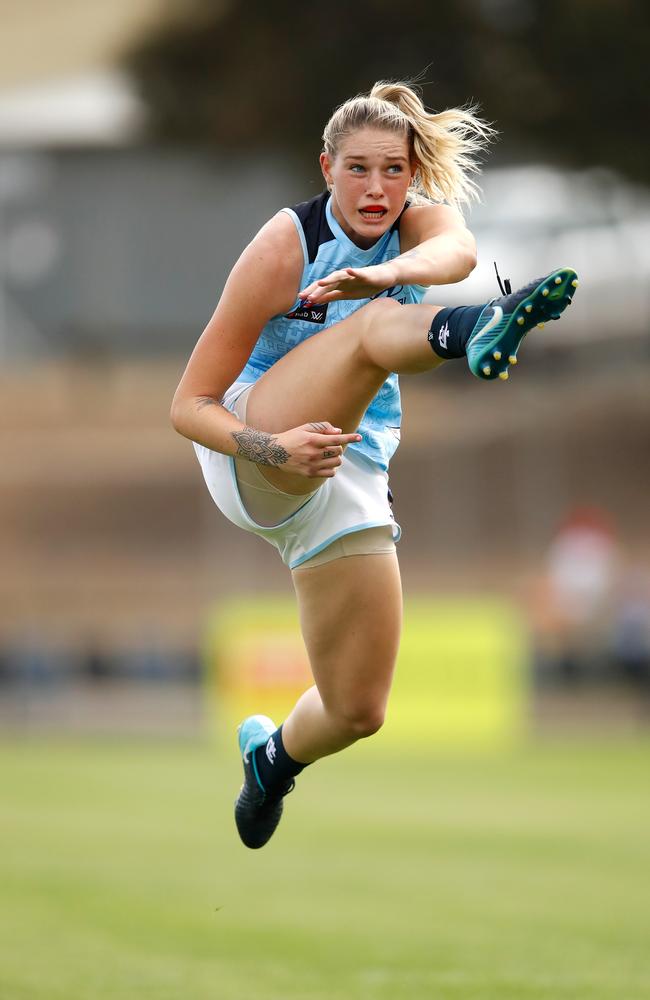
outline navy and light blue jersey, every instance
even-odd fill
[[[348,267],[363,267],[387,262],[400,255],[399,220],[369,249],[363,251],[350,240],[334,217],[329,193],[325,192],[311,200],[283,210],[292,218],[301,241],[304,257],[304,264],[300,289],[334,271]],[[254,382],[278,360],[300,343],[316,333],[341,321],[371,300],[367,299],[343,300],[305,308],[298,300],[287,314],[275,316],[266,324],[238,381]],[[348,446],[385,470],[399,443],[401,420],[401,402],[397,375],[393,373],[387,379],[369,405],[358,429],[363,441]],[[390,296],[402,304],[421,302],[426,289],[417,285],[399,285],[379,293],[383,297]]]

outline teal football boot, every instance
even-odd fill
[[[244,781],[235,804],[235,819],[240,838],[247,848],[256,849],[264,846],[273,834],[281,818],[283,809],[283,797],[295,788],[295,782],[292,778],[278,788],[267,792],[260,780],[256,766],[254,753],[256,749],[265,744],[277,728],[271,719],[262,715],[255,715],[246,718],[238,728],[239,747],[242,757],[244,772]]]
[[[470,336],[466,350],[470,370],[476,377],[487,380],[498,378],[508,380],[508,366],[517,364],[517,351],[525,335],[535,326],[543,326],[546,321],[559,319],[565,308],[571,303],[578,281],[575,271],[566,267],[555,270],[545,277],[533,281],[513,293],[507,281],[505,287],[499,283],[504,294],[490,301],[483,309]]]

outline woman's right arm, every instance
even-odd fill
[[[245,425],[220,403],[225,392],[245,367],[263,327],[273,316],[288,312],[295,303],[303,268],[302,248],[294,224],[286,213],[279,213],[267,223],[243,252],[232,271],[213,315],[198,341],[174,396],[171,411],[172,424],[180,434],[215,451],[230,455],[240,455],[262,464],[273,465],[311,478],[333,476],[341,457],[323,459],[323,450],[358,439],[356,434],[344,435],[330,424],[308,425],[272,435]]]

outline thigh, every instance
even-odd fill
[[[248,398],[247,415],[252,424],[269,433],[278,433],[307,422],[327,420],[349,433],[356,429],[369,403],[387,377],[388,371],[369,362],[362,347],[364,328],[387,309],[400,310],[399,306],[385,299],[363,307],[344,320],[310,337],[296,346],[274,364],[256,383]]]
[[[400,305],[390,298],[380,298],[364,306],[342,321],[300,343],[275,363],[255,384],[248,401],[250,420],[266,432],[278,433],[311,421],[328,420],[347,433],[357,428],[369,403],[390,373],[418,373],[438,367],[442,362],[429,347],[427,334],[431,321],[440,307],[426,304]]]
[[[257,381],[248,398],[247,419],[251,426],[269,433],[277,433],[311,422],[328,421],[349,434],[357,429],[365,411],[387,377],[388,371],[369,362],[362,346],[363,329],[383,310],[401,308],[385,299],[361,308],[350,317],[302,342],[280,359]],[[314,482],[299,476],[289,476],[280,469],[265,467],[262,471],[267,480],[288,493],[303,494],[314,490]]]
[[[255,384],[248,401],[248,419],[251,425],[269,433],[277,433],[314,421],[329,421],[347,433],[354,432],[358,427],[366,410],[390,372],[416,372],[431,369],[442,362],[429,348],[426,332],[438,307],[419,304],[401,306],[387,297],[367,304],[341,322],[311,337],[294,348],[272,366]],[[271,482],[290,493],[304,493],[314,489],[298,476],[289,476],[281,470],[265,467],[262,474]]]
[[[325,707],[336,711],[342,705],[351,710],[369,702],[378,707],[385,707],[389,692],[399,645],[402,617],[402,592],[397,556],[394,552],[351,556],[306,569],[295,569],[292,575],[298,601],[302,631],[315,681]]]

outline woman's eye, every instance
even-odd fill
[[[356,164],[351,166],[351,171],[354,172],[359,172],[365,170],[363,166],[359,164]]]
[[[390,173],[401,173],[403,169],[401,165],[397,164],[389,166],[388,171]]]

